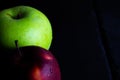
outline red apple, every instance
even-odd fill
[[[16,50],[12,51],[8,59],[9,64],[8,62],[7,67],[6,69],[8,70],[6,70],[10,80],[61,80],[61,76],[60,69],[59,65],[55,57],[51,52],[43,48],[35,46],[27,46],[25,47],[17,48]]]

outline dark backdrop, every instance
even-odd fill
[[[120,10],[119,1],[115,0],[114,1],[106,0],[87,0],[71,1],[73,2],[62,0],[58,0],[54,1],[48,0],[15,0],[9,1],[5,0],[1,0],[0,3],[0,10],[14,6],[21,5],[28,5],[36,8],[40,10],[47,15],[47,16],[51,22],[53,30],[53,41],[50,49],[53,53],[57,59],[60,65],[62,77],[62,80],[119,80],[119,65],[120,61],[119,57],[120,37],[120,23],[119,25],[120,19]]]

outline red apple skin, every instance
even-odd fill
[[[32,46],[28,46],[26,47],[22,47],[13,51],[12,50],[12,54],[13,55],[9,56],[9,61],[8,66],[10,67],[6,69],[8,70],[6,70],[9,74],[10,78],[8,79],[13,80],[61,80],[61,74],[59,65],[55,57],[51,52],[47,50],[40,47]]]

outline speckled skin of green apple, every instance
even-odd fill
[[[18,6],[2,10],[1,12],[0,10],[0,47],[7,48],[16,48],[15,44],[15,40],[18,40],[19,47],[28,46],[39,46],[48,50],[50,47],[52,40],[52,28],[50,22],[46,16],[45,14],[44,14],[40,11],[39,10],[29,6],[25,6],[21,5],[23,6]]]

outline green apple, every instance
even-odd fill
[[[19,43],[19,47],[28,46],[39,46],[48,50],[49,49],[52,42],[52,29],[51,24],[49,20],[45,14],[39,10],[30,6],[19,5],[21,6],[17,6],[2,10],[1,12],[0,10],[0,47],[7,48],[16,48],[15,43],[15,42],[17,39]]]

